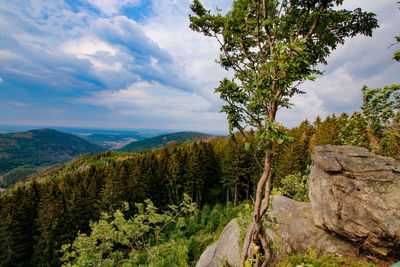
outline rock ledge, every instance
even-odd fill
[[[393,158],[378,156],[363,148],[347,146],[337,146],[328,145],[315,148],[312,154],[313,165],[310,177],[310,190],[309,194],[314,222],[318,227],[340,235],[371,251],[385,256],[392,252],[399,253],[400,245],[400,174],[392,172],[398,166]]]

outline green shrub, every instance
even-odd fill
[[[307,169],[306,174],[303,174],[299,172],[294,174],[290,174],[283,178],[282,178],[281,182],[281,186],[278,190],[282,193],[281,194],[297,201],[305,202],[309,202],[308,191],[309,193],[309,185],[310,165]]]
[[[296,266],[317,267],[369,267],[376,266],[372,264],[364,261],[358,261],[354,259],[350,258],[346,258],[338,256],[331,254],[320,254],[313,250],[307,250],[304,254],[300,253],[292,254],[287,255],[283,260],[275,266],[282,267]]]
[[[139,266],[182,266],[187,265],[187,250],[184,241],[177,242],[170,238],[165,240],[169,241],[164,243],[162,232],[168,225],[176,225],[168,230],[173,233],[174,229],[183,227],[185,224],[184,214],[194,211],[194,204],[190,203],[190,198],[186,195],[180,207],[169,205],[169,210],[159,213],[156,208],[150,200],[146,200],[145,204],[136,204],[138,211],[133,217],[126,220],[122,211],[128,210],[128,205],[126,202],[123,210],[118,210],[111,216],[104,213],[99,221],[91,224],[91,233],[89,236],[85,234],[79,234],[72,244],[62,246],[63,257],[60,259],[64,262],[63,266],[112,266],[123,265],[130,266],[134,265]]]

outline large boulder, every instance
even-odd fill
[[[347,146],[337,146],[327,145],[315,148],[312,154],[313,166],[311,170],[309,196],[311,204],[314,223],[322,229],[334,232],[354,242],[371,251],[385,256],[392,252],[398,255],[400,247],[400,174],[392,170],[399,167],[394,159],[376,155],[363,148]]]
[[[240,266],[240,255],[238,237],[239,239],[239,229],[237,219],[232,219],[226,226],[221,234],[219,240],[215,244],[208,246],[204,253],[201,256],[199,260],[196,264],[196,267],[220,267],[222,263],[226,261],[232,266]]]
[[[358,247],[336,236],[330,234],[319,228],[314,225],[312,215],[310,203],[298,202],[282,196],[274,196],[272,203],[272,208],[268,215],[276,218],[278,223],[278,231],[274,232],[269,231],[268,233],[272,239],[279,234],[283,253],[294,252],[303,252],[310,248],[315,250],[327,252],[345,256],[353,256],[358,254]],[[233,219],[226,227],[216,243],[208,247],[197,262],[196,267],[219,267],[226,260],[233,266],[240,266],[240,251],[238,243],[239,229],[236,219]]]

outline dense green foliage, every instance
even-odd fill
[[[195,132],[177,132],[179,133],[174,133],[163,135],[158,136],[146,139],[141,141],[133,142],[119,149],[119,151],[130,152],[135,152],[160,148],[166,145],[171,144],[178,143],[182,143],[208,136],[207,134]]]
[[[305,253],[288,254],[282,261],[277,264],[278,267],[297,266],[303,266],[324,267],[372,267],[377,265],[375,265],[364,261],[362,262],[349,258],[345,258],[331,254],[320,254],[313,250],[309,250]]]
[[[63,266],[105,266],[194,266],[201,254],[208,245],[216,241],[225,225],[233,218],[244,212],[250,213],[249,204],[243,204],[235,208],[229,203],[225,206],[218,204],[212,209],[207,205],[201,210],[195,209],[194,205],[190,203],[186,197],[180,206],[170,205],[169,209],[159,212],[154,206],[150,200],[145,200],[146,204],[137,204],[140,210],[132,217],[126,219],[123,213],[127,205],[122,210],[118,210],[111,216],[104,213],[99,221],[91,223],[90,235],[79,234],[72,244],[63,245]]]
[[[305,174],[304,175],[300,172],[293,174],[289,174],[280,180],[281,184],[279,188],[279,192],[283,195],[292,199],[297,200],[295,201],[308,202],[309,200],[309,172]]]
[[[216,159],[212,146],[206,143],[200,143],[177,148],[165,149],[151,153],[143,154],[103,152],[97,155],[78,159],[73,162],[59,166],[40,176],[23,184],[18,184],[13,188],[8,190],[0,196],[0,230],[1,234],[0,255],[0,261],[2,265],[26,264],[55,266],[59,265],[59,249],[63,243],[70,242],[79,230],[85,234],[89,229],[89,221],[98,219],[102,211],[107,211],[121,206],[122,202],[127,201],[132,207],[147,198],[151,198],[156,205],[163,208],[169,203],[179,203],[185,191],[200,204],[207,201],[212,202],[218,201],[218,192],[213,196],[204,193],[209,189],[219,189],[218,179],[214,178],[218,173]],[[174,158],[179,158],[180,162],[175,162],[176,168],[182,171],[176,175],[173,171],[169,174],[167,170],[170,162]],[[202,163],[196,166],[196,176],[187,164],[194,157]],[[203,184],[207,178],[207,187]],[[181,156],[171,156],[177,153]],[[135,212],[131,209],[130,214]]]
[[[2,176],[0,183],[1,186],[6,188],[18,182],[19,181],[23,181],[27,179],[30,175],[34,175],[40,168],[41,167],[37,167],[28,165],[24,165],[13,169],[8,172]]]
[[[26,176],[34,172],[39,167],[44,167],[68,161],[80,154],[88,152],[93,153],[97,153],[104,150],[100,147],[76,136],[49,129],[41,129],[18,133],[14,133],[0,134],[0,176],[3,176],[3,184],[0,180],[0,185],[8,186],[19,180],[24,180]],[[13,169],[21,167],[10,173]],[[29,174],[28,170],[33,170]]]
[[[122,266],[182,266],[187,265],[187,248],[170,240],[172,247],[162,243],[162,238],[167,227],[173,226],[179,229],[185,225],[185,220],[184,215],[195,211],[195,205],[189,202],[189,197],[185,195],[184,200],[179,206],[171,205],[161,213],[157,209],[150,200],[146,200],[144,205],[140,203],[136,204],[137,212],[132,218],[125,219],[122,212],[118,209],[111,217],[106,213],[102,213],[102,218],[97,222],[91,224],[91,233],[89,236],[85,234],[81,234],[76,238],[72,244],[67,244],[62,247],[63,254],[62,261],[67,262],[62,266]],[[128,210],[128,204],[124,202],[125,206],[124,209]],[[144,256],[139,252],[145,252]]]
[[[91,156],[85,156],[55,167],[23,183],[18,184],[0,195],[0,266],[22,265],[27,266],[57,266],[61,264],[60,253],[61,245],[73,242],[78,232],[89,236],[91,230],[89,221],[99,221],[102,212],[110,212],[120,208],[123,202],[129,203],[130,209],[126,211],[126,219],[137,214],[134,203],[140,203],[149,198],[162,212],[171,204],[179,205],[185,192],[203,211],[187,220],[187,228],[182,228],[183,236],[177,237],[166,235],[162,242],[166,242],[164,247],[158,247],[163,251],[180,245],[187,255],[188,264],[193,265],[205,248],[215,240],[215,231],[221,231],[230,218],[236,217],[238,213],[230,206],[223,208],[220,203],[231,202],[236,205],[255,196],[256,182],[262,170],[253,159],[253,152],[244,150],[246,139],[236,135],[229,138],[216,138],[209,142],[200,142],[179,146],[171,146],[145,153],[105,152]],[[380,145],[371,141],[376,139],[370,129],[370,124],[363,113],[356,113],[351,116],[344,114],[337,116],[332,115],[322,120],[318,117],[313,124],[306,120],[297,127],[287,130],[294,140],[276,145],[273,161],[274,188],[283,195],[300,200],[306,200],[308,167],[311,162],[311,152],[314,146],[328,144],[349,144],[372,148]],[[399,156],[400,140],[391,136],[391,151],[376,149],[378,153],[393,156]],[[398,125],[398,111],[393,118],[385,123],[385,131],[393,131]],[[254,133],[249,131],[246,138],[251,139]],[[354,138],[351,133],[355,131],[360,134]]]

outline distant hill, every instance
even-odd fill
[[[146,138],[138,134],[124,134],[112,133],[108,134],[96,133],[94,134],[86,135],[82,135],[81,137],[91,142],[99,145],[107,149],[111,150],[115,150],[119,149],[128,144],[134,141],[139,141],[144,139]]]
[[[28,175],[35,172],[38,169],[56,164],[68,161],[80,154],[85,153],[97,153],[105,150],[104,148],[71,134],[61,132],[51,129],[40,129],[25,132],[0,134],[0,185],[8,186],[19,180],[23,180]]]
[[[119,151],[128,152],[132,152],[148,150],[159,148],[169,144],[176,143],[183,143],[192,140],[202,138],[209,136],[210,135],[202,133],[196,132],[179,132],[175,133],[161,135],[147,139],[141,141],[133,142],[121,148]]]

